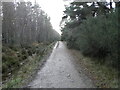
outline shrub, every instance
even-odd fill
[[[118,31],[117,14],[115,13],[108,15],[107,19],[105,16],[100,16],[96,18],[89,18],[85,21],[84,21],[80,27],[79,32],[80,32],[78,41],[80,42],[80,49],[81,49],[83,53],[85,53],[89,54],[93,56],[97,56],[104,57],[108,55],[109,53],[114,54],[116,53],[117,55],[118,43]]]
[[[97,60],[104,60],[104,62],[109,62],[109,64],[116,67],[118,63],[118,44],[120,40],[119,41],[118,34],[119,34],[118,29],[119,25],[117,21],[118,21],[118,15],[116,11],[105,16],[103,15],[95,17],[88,17],[86,21],[85,19],[78,27],[72,28],[68,28],[68,30],[63,32],[66,33],[62,36],[66,38],[67,43],[70,48],[75,48],[79,50],[85,55],[92,57],[100,58]],[[66,35],[68,36],[63,36]],[[105,58],[107,59],[102,59]],[[70,35],[67,35],[68,34]]]
[[[12,69],[17,67],[18,65],[19,67],[19,62],[17,57],[15,56],[10,56],[6,54],[3,54],[2,59],[2,73],[9,73],[7,72],[12,71]]]

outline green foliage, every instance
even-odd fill
[[[34,44],[22,47],[10,46],[4,45],[2,49],[2,76],[3,80],[7,79],[5,78],[9,76],[9,74],[11,75],[23,65],[24,65],[27,60],[28,62],[28,57],[31,56],[33,56],[33,54],[38,56],[42,56],[45,52],[46,45],[47,46],[51,43],[32,43]]]
[[[13,80],[7,84],[7,87],[11,88],[15,87],[18,83],[20,83],[22,79],[20,78],[16,78],[18,79]]]
[[[42,49],[46,50],[42,53],[41,51],[42,54],[41,56],[40,54],[36,55],[30,56],[30,58],[28,58],[24,64],[18,68],[15,67],[17,71],[15,73],[15,70],[13,74],[12,72],[12,78],[10,75],[9,80],[7,79],[5,83],[3,79],[3,83],[2,88],[19,88],[27,85],[33,76],[36,72],[37,69],[40,64],[42,65],[42,61],[43,62],[46,60],[42,58],[44,57],[42,56],[44,53],[44,55],[48,55],[52,50],[53,47],[55,43],[46,43],[48,44],[40,43],[39,44],[37,43],[34,44],[33,45],[24,47],[25,48],[29,51],[30,49],[31,51],[33,47],[37,49],[38,47],[40,51]],[[7,76],[4,75],[4,72],[3,74],[6,78]],[[6,71],[8,69],[7,67]],[[19,63],[21,63],[20,61]],[[5,64],[4,62],[3,64]]]
[[[114,57],[118,57],[118,51],[117,53],[118,47],[118,26],[117,17],[117,13],[112,13],[114,14],[109,14],[107,17],[107,18],[104,16],[100,16],[96,18],[91,18],[91,17],[87,19],[87,20],[83,22],[79,28],[79,33],[78,38],[76,43],[78,47],[81,51],[83,54],[87,55],[101,58],[105,57],[109,55],[111,56],[111,60],[115,63],[116,63],[117,66],[118,62],[114,60],[116,60],[118,59]],[[112,58],[113,56],[114,58],[114,59]]]
[[[108,11],[104,11],[109,9],[107,8],[106,8],[104,3],[97,3],[99,7],[98,7],[96,12],[96,16],[92,16],[88,14],[86,15],[86,19],[78,20],[76,19],[68,21],[67,22],[65,26],[62,30],[62,38],[60,39],[67,41],[67,44],[69,48],[74,48],[79,50],[83,53],[81,54],[92,57],[97,58],[97,60],[101,63],[106,63],[108,65],[112,66],[116,68],[118,68],[118,48],[119,44],[118,44],[120,41],[118,37],[119,34],[118,29],[120,27],[118,23],[118,12],[113,11],[115,12],[108,13]],[[91,10],[91,7],[93,6],[88,7],[89,6],[86,6],[82,9],[85,10],[87,8],[87,10]],[[81,18],[81,17],[82,16],[78,17]],[[96,9],[95,7],[94,9]],[[83,12],[82,14],[84,14]],[[67,12],[67,9],[66,10]],[[78,24],[75,24],[76,23]]]

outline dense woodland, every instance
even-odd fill
[[[30,70],[33,71],[32,66],[37,65],[41,59],[45,54],[49,45],[55,41],[60,40],[60,36],[53,28],[50,21],[50,17],[45,13],[37,3],[34,4],[30,2],[3,2],[0,5],[2,8],[2,13],[0,12],[1,17],[0,18],[2,17],[2,73],[3,85],[11,79],[12,83],[8,83],[6,87],[14,87],[14,83],[16,86],[16,82],[21,83],[24,78],[26,73],[29,74]],[[116,70],[118,70],[120,62],[119,59],[120,54],[119,51],[120,41],[119,37],[120,31],[119,33],[120,23],[120,1],[118,2],[93,2],[89,3],[85,2],[73,2],[69,5],[65,6],[64,16],[62,17],[61,26],[62,35],[61,38],[62,41],[66,41],[68,48],[76,49],[80,51],[85,57],[90,57],[94,61],[101,64],[102,65],[104,64],[113,68]],[[21,70],[20,75],[21,73],[20,79],[17,77],[14,78],[14,72],[15,74],[20,70]],[[26,66],[22,71],[20,68]],[[33,60],[29,60],[30,56]],[[115,4],[115,7],[113,7],[113,4]],[[37,56],[38,60],[37,62],[36,58]]]
[[[3,44],[12,45],[26,45],[30,44],[34,42],[42,42],[53,41],[58,38],[59,34],[54,30],[53,29],[50,22],[50,17],[42,10],[38,4],[32,5],[32,3],[30,2],[5,2],[1,3],[3,4],[2,11],[3,9],[3,17],[2,28]]]
[[[118,58],[120,53],[119,52],[120,38],[119,40],[120,16],[120,1],[118,2],[94,2],[90,3],[82,2],[73,2],[68,6],[66,6],[66,10],[64,11],[64,15],[62,19],[61,27],[62,31],[62,40],[66,41],[69,48],[73,48],[81,51],[83,55],[88,56],[95,59],[98,62],[102,64],[106,64],[109,66],[111,66],[118,69],[120,62]],[[113,7],[113,4],[115,4],[115,7]]]
[[[37,3],[34,4],[30,2],[2,2],[1,7],[2,5],[2,14],[1,14],[3,19],[2,20],[2,60],[2,77],[3,81],[7,79],[5,78],[11,77],[16,70],[20,69],[20,68],[23,64],[24,66],[26,61],[28,62],[30,61],[26,59],[30,56],[36,55],[40,56],[40,59],[43,56],[46,51],[47,46],[51,44],[53,42],[60,39],[60,36],[53,28],[50,21],[50,17],[45,13]]]

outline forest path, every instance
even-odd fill
[[[95,86],[91,83],[93,82],[86,76],[82,73],[79,73],[76,68],[76,67],[73,62],[74,61],[74,57],[73,56],[69,51],[66,46],[64,42],[58,41],[60,42],[57,42],[50,56],[45,64],[41,70],[39,70],[36,76],[33,81],[29,84],[29,87],[34,88],[92,88]]]

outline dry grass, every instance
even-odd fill
[[[26,86],[28,83],[29,82],[31,81],[34,75],[37,71],[39,66],[42,65],[43,61],[44,60],[46,60],[42,58],[46,56],[51,52],[51,51],[54,45],[54,43],[51,44],[47,45],[46,44],[46,48],[43,55],[36,55],[36,54],[31,56],[28,58],[26,63],[23,64],[25,65],[22,65],[18,71],[13,74],[15,75],[12,75],[12,76],[7,82],[2,85],[2,88],[20,88]]]
[[[74,50],[70,50],[75,57],[77,59],[75,59],[76,61],[74,62],[78,63],[75,65],[79,64],[80,68],[82,68],[83,72],[89,77],[92,79],[96,87],[101,88],[118,88],[118,83],[119,85],[118,78],[118,71],[115,69],[111,67],[108,67],[108,66],[104,64],[104,65],[102,64],[101,66],[101,64],[94,61],[93,58],[83,56],[80,52],[81,51]]]

